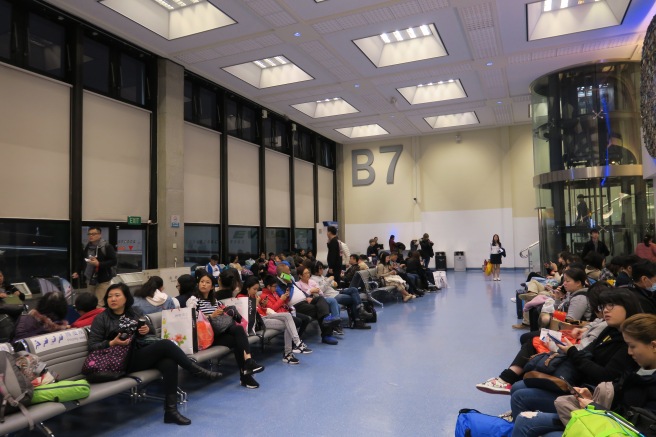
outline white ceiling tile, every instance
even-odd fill
[[[468,32],[472,54],[475,59],[483,59],[495,57],[499,55],[499,50],[497,44],[496,33],[493,28],[480,29],[472,30]]]
[[[437,9],[449,7],[449,0],[419,0],[418,2],[421,8],[424,12],[428,12]]]
[[[253,0],[248,3],[252,10],[261,16],[265,16],[279,12],[284,10],[276,2],[275,0]]]
[[[305,52],[315,59],[320,61],[327,59],[334,59],[334,55],[324,46],[324,44],[317,40],[302,43],[300,46]]]
[[[331,19],[333,20],[329,20],[313,24],[312,26],[318,33],[323,34],[327,34],[337,32],[343,30],[342,26],[341,26],[337,20]]]
[[[264,47],[266,47],[276,45],[283,44],[283,42],[277,35],[273,34],[267,34],[254,39]]]
[[[233,44],[240,52],[245,52],[262,48],[262,45],[257,42],[258,41],[252,40],[245,40],[241,41],[238,41]]]
[[[358,78],[359,76],[351,71],[347,66],[337,65],[330,68],[330,72],[336,76],[342,81],[348,81],[353,80]]]
[[[556,57],[557,55],[557,49],[551,49],[547,50],[540,50],[532,52],[531,58],[533,61],[538,60],[546,59]]]
[[[458,10],[463,26],[466,31],[489,28],[495,27],[490,3],[483,3],[483,4],[461,7]]]
[[[498,105],[494,106],[493,111],[496,121],[496,125],[508,125],[513,124],[513,119],[512,106],[507,104]]]
[[[364,16],[368,23],[373,24],[393,20],[394,17],[392,13],[389,8],[382,8],[364,12],[361,14]]]
[[[582,45],[578,44],[580,45],[576,45],[567,47],[561,47],[557,49],[557,55],[560,56],[564,56],[576,54],[581,52],[582,50]]]
[[[343,29],[348,29],[362,26],[366,26],[368,23],[363,15],[350,15],[348,16],[337,18],[337,22],[341,25]]]
[[[291,25],[297,22],[291,15],[286,12],[282,11],[282,12],[275,13],[264,17],[268,22],[272,24],[276,27],[283,27]]]
[[[409,1],[390,6],[389,8],[393,15],[397,18],[403,18],[408,16],[419,15],[422,11],[417,1]]]
[[[529,62],[532,60],[531,53],[529,52],[527,53],[522,53],[513,55],[508,57],[508,63],[511,64],[516,64]]]

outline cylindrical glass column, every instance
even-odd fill
[[[653,201],[651,182],[642,179],[639,102],[640,66],[639,62],[607,62],[574,67],[542,76],[531,84],[531,108],[534,136],[534,160],[537,206],[543,208],[540,233],[542,262],[554,261],[558,252],[565,250],[578,254],[589,239],[589,229],[596,227],[613,255],[633,252],[636,244],[646,232],[653,232]]]

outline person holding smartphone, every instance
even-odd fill
[[[500,281],[500,267],[502,263],[502,256],[506,257],[505,250],[500,242],[499,234],[494,234],[492,240],[490,247],[490,262],[493,266],[492,273],[494,281]]]
[[[636,372],[627,374],[620,380],[613,383],[614,395],[610,406],[605,397],[600,396],[601,392],[596,390],[594,395],[587,387],[574,387],[567,383],[570,392],[575,398],[574,400],[559,398],[556,402],[564,404],[572,404],[572,408],[585,408],[589,405],[593,405],[597,410],[610,410],[624,417],[630,417],[627,413],[633,407],[644,408],[656,414],[656,314],[639,313],[627,318],[620,326],[620,331],[625,342],[628,346],[628,353],[640,367]],[[537,413],[522,413],[516,419],[512,437],[551,436],[559,435],[567,424],[568,418],[553,412],[539,412]]]

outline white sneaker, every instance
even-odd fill
[[[484,392],[494,394],[505,394],[510,395],[510,390],[512,385],[508,383],[497,377],[491,378],[484,382],[476,385],[476,388]]]

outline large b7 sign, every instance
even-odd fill
[[[373,184],[376,175],[375,170],[372,165],[374,162],[374,153],[368,149],[356,149],[352,151],[352,184],[354,187],[359,186],[365,186]],[[389,165],[387,173],[386,183],[390,185],[394,183],[395,169],[403,149],[403,145],[394,145],[392,146],[383,146],[379,147],[379,153],[394,153]],[[365,162],[359,162],[361,157],[365,157]],[[366,173],[366,177],[362,178],[361,177]]]

